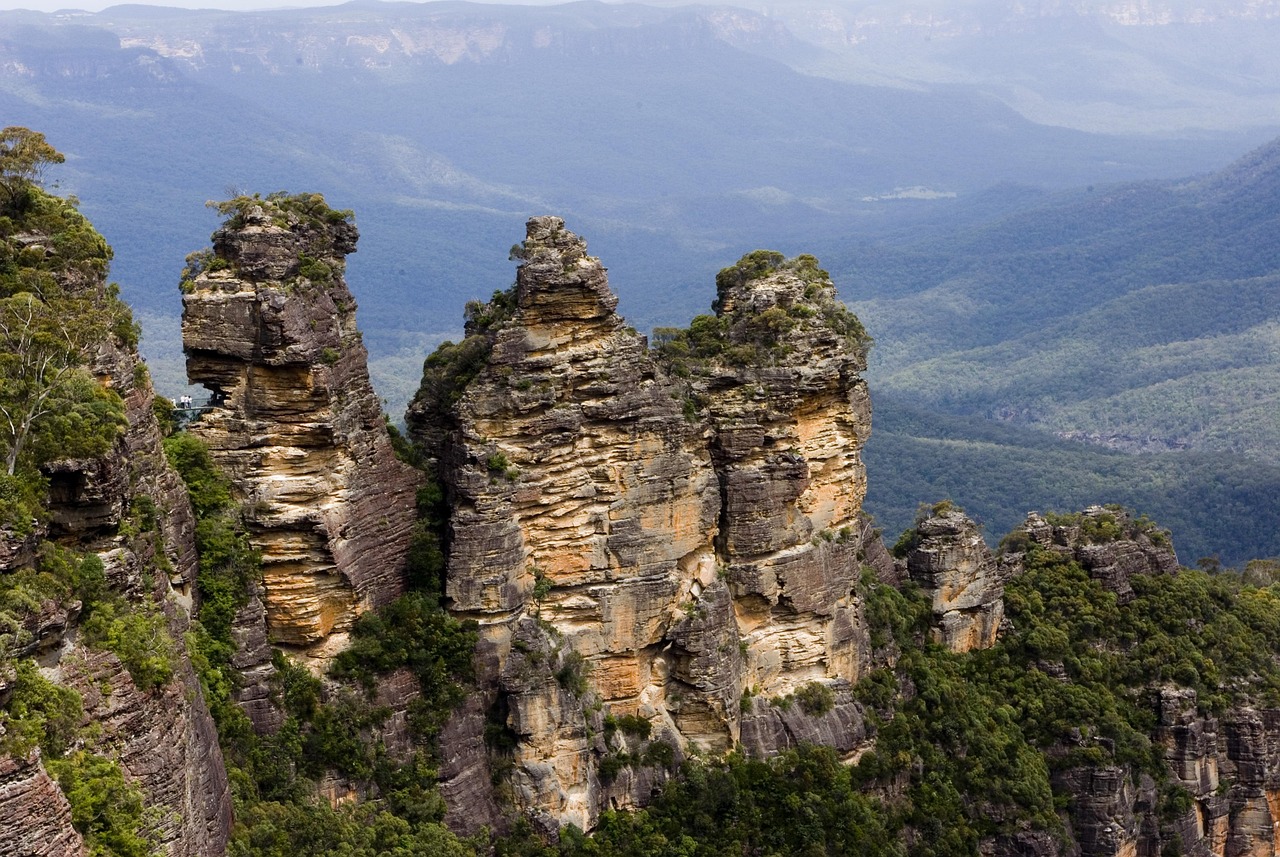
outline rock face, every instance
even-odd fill
[[[47,774],[34,753],[31,758],[0,757],[0,819],[3,823],[4,836],[0,837],[0,854],[4,857],[77,857],[86,853],[82,837],[72,826],[70,806],[58,785]]]
[[[115,656],[107,652],[84,650],[62,670],[68,684],[81,692],[87,720],[102,724],[105,734],[120,737],[119,759],[127,775],[140,783],[157,820],[154,832],[159,843],[171,856],[223,854],[231,824],[231,798],[216,732],[183,649],[197,565],[194,541],[194,519],[183,483],[164,458],[159,427],[152,409],[154,393],[141,368],[141,360],[133,349],[107,348],[100,354],[94,370],[124,398],[128,425],[121,444],[111,456],[87,467],[83,494],[57,492],[59,476],[50,476],[53,518],[62,521],[70,536],[84,539],[102,527],[100,496],[124,495],[127,500],[96,547],[110,577],[124,581],[125,586],[161,603],[179,654],[176,679],[157,691],[140,692]],[[131,537],[123,527],[123,511],[131,511],[141,497],[149,497],[155,508],[155,538]],[[92,474],[108,474],[120,484],[107,487]],[[78,514],[85,497],[93,514]]]
[[[1109,855],[1116,857],[1136,857],[1141,828],[1139,810],[1151,811],[1155,804],[1155,787],[1149,776],[1141,786],[1136,786],[1129,770],[1121,766],[1076,768],[1058,773],[1054,779],[1055,790],[1072,796],[1071,819],[1071,832],[1081,856],[1098,857]]]
[[[1205,839],[1218,833],[1211,841],[1215,844],[1225,841],[1225,855],[1272,855],[1280,851],[1280,709],[1241,709],[1231,712],[1225,720],[1225,759],[1221,761],[1216,772],[1221,780],[1213,783],[1214,792],[1202,787],[1193,793],[1205,804],[1210,793],[1219,798],[1209,805],[1214,809],[1215,824],[1204,832]],[[1217,746],[1209,745],[1207,751],[1217,750],[1221,759],[1222,741],[1220,737]],[[1226,795],[1219,795],[1222,780],[1231,785]],[[1217,816],[1226,816],[1227,824],[1215,820]]]
[[[86,646],[76,627],[81,611],[81,602],[45,602],[27,625],[31,643],[13,654],[36,654],[42,677],[76,691],[82,700],[85,724],[96,724],[96,737],[85,739],[87,749],[118,762],[126,779],[140,788],[148,815],[147,832],[161,853],[175,857],[223,854],[231,826],[230,792],[215,729],[183,647],[196,571],[193,515],[183,483],[165,460],[150,381],[134,345],[117,332],[100,341],[87,366],[100,385],[117,393],[124,406],[125,426],[110,450],[95,458],[54,460],[41,467],[49,483],[48,524],[18,547],[4,550],[7,562],[0,572],[11,572],[33,562],[41,539],[101,558],[108,586],[131,610],[160,613],[173,645],[174,677],[159,687],[141,691],[115,654]],[[84,847],[71,825],[66,801],[37,758],[0,757],[0,854],[77,854]],[[63,289],[93,291],[109,304],[104,270],[94,276],[75,266],[63,271]]]
[[[342,277],[346,255],[354,251],[358,232],[347,219],[314,196],[235,200],[236,214],[213,237],[213,250],[193,259],[184,295],[183,332],[189,378],[212,391],[209,410],[190,429],[208,445],[217,463],[230,475],[249,511],[252,544],[263,554],[262,609],[241,611],[241,635],[248,639],[262,636],[251,627],[264,620],[269,641],[313,657],[316,670],[339,648],[358,613],[386,604],[404,590],[404,560],[415,514],[416,471],[395,459],[377,398],[367,378],[367,354],[355,326],[355,303]]]
[[[1273,709],[1235,709],[1220,718],[1199,713],[1195,691],[1164,687],[1155,700],[1159,721],[1155,737],[1172,776],[1172,783],[1186,792],[1186,807],[1172,811],[1162,807],[1158,788],[1150,776],[1118,767],[1066,769],[1055,776],[1055,787],[1072,796],[1069,814],[1072,835],[1082,857],[1105,857],[1157,853],[1170,843],[1181,842],[1182,853],[1228,857],[1275,855],[1280,843],[1280,711]]]
[[[815,265],[784,265],[780,256],[750,277],[739,271],[720,288],[718,331],[765,328],[770,361],[737,366],[723,355],[702,360],[687,381],[618,316],[602,265],[557,217],[530,219],[514,292],[469,308],[468,339],[428,361],[428,377],[408,416],[410,431],[436,458],[451,504],[447,599],[451,611],[481,623],[481,652],[490,718],[511,734],[510,775],[516,805],[553,826],[570,822],[589,829],[604,801],[628,805],[685,749],[726,750],[748,733],[758,753],[820,735],[849,750],[862,738],[861,711],[845,690],[832,695],[839,712],[809,726],[805,712],[779,722],[769,708],[742,704],[743,696],[781,697],[813,682],[848,682],[866,668],[867,633],[855,594],[865,528],[859,516],[866,483],[858,452],[869,428],[863,343],[834,328],[824,313],[839,311],[831,284]],[[446,766],[445,794],[467,792],[477,765]],[[645,724],[643,741],[608,729],[614,717]],[[448,362],[447,370],[432,376],[433,360]]]
[[[932,632],[935,639],[955,653],[987,648],[994,645],[1004,614],[1003,596],[1004,586],[1011,573],[1009,566],[998,561],[987,546],[976,524],[959,510],[944,508],[922,521],[916,527],[916,540],[905,560],[907,574],[931,597],[934,618]]]

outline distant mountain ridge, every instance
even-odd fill
[[[185,254],[204,241],[213,221],[200,205],[237,189],[320,188],[338,205],[356,209],[366,238],[351,270],[378,381],[388,383],[385,360],[421,360],[423,330],[437,339],[453,332],[452,308],[511,276],[488,250],[512,241],[511,224],[550,209],[572,214],[615,264],[614,281],[629,318],[642,328],[683,320],[700,309],[715,270],[745,251],[766,245],[800,253],[824,237],[878,229],[902,215],[895,203],[863,201],[909,186],[966,196],[1000,180],[1059,187],[1106,180],[1174,175],[1206,167],[1245,146],[1227,139],[1118,139],[1034,125],[980,91],[951,84],[912,88],[857,85],[797,72],[791,67],[827,54],[791,33],[784,20],[732,7],[663,8],[589,3],[550,7],[508,7],[461,3],[397,4],[368,2],[321,9],[236,13],[121,6],[95,14],[0,13],[0,109],[9,121],[43,129],[71,158],[64,180],[117,249],[115,272],[131,301],[176,352],[176,273]],[[138,227],[157,208],[168,212],[162,223]],[[163,385],[166,363],[152,360]]]
[[[1269,457],[1280,442],[1274,415],[1280,404],[1280,371],[1276,362],[1280,310],[1280,140],[1207,177],[1183,182],[1147,183],[1069,194],[1041,208],[987,223],[942,240],[886,253],[873,249],[835,264],[855,283],[855,307],[885,344],[878,369],[881,385],[922,405],[1024,423],[1075,436],[1094,434],[1146,437],[1169,445]]]
[[[867,503],[892,531],[911,521],[902,498],[932,493],[966,497],[970,511],[999,529],[1031,507],[1070,504],[1079,493],[1102,496],[1178,521],[1191,554],[1221,554],[1232,562],[1280,550],[1272,535],[1280,477],[1273,464],[1280,441],[1280,211],[1280,141],[1273,141],[1214,173],[1181,181],[1136,183],[1047,196],[1012,215],[979,219],[911,241],[909,236],[825,258],[878,342],[871,364],[873,390],[880,392],[877,431],[866,452],[875,492]],[[1094,445],[1093,449],[1034,437],[1026,428]],[[980,420],[1013,423],[1007,433]],[[1098,447],[1145,455],[1121,455]]]
[[[177,337],[177,280],[184,255],[203,245],[216,220],[203,203],[251,191],[308,188],[355,212],[364,238],[349,268],[379,391],[394,414],[411,393],[425,352],[457,333],[456,307],[510,281],[513,224],[554,209],[571,217],[610,263],[623,314],[641,330],[684,321],[707,306],[717,269],[754,248],[819,253],[880,344],[871,357],[877,389],[916,396],[919,405],[1020,420],[1050,431],[1126,435],[1207,449],[1259,448],[1273,437],[1264,416],[1272,400],[1238,401],[1221,393],[1270,389],[1256,358],[1269,346],[1267,325],[1243,325],[1231,301],[1235,279],[1263,277],[1253,295],[1269,295],[1271,215],[1263,153],[1231,177],[1162,181],[1211,170],[1273,134],[1254,127],[1270,110],[1272,58],[1257,46],[1273,36],[1271,20],[1123,27],[1056,12],[1006,26],[998,2],[953,6],[983,26],[954,36],[889,14],[867,39],[841,47],[815,43],[799,19],[845,8],[791,3],[766,15],[732,7],[669,8],[588,3],[546,8],[369,2],[324,9],[245,13],[118,7],[99,13],[0,13],[0,111],[6,122],[41,129],[69,156],[59,176],[116,249],[113,273],[145,325],[144,347],[161,391],[175,394],[186,381]],[[1222,136],[1190,132],[1206,113],[1173,111],[1177,132],[1126,138],[1034,124],[1014,109],[1005,84],[1052,111],[1119,112],[1142,122],[1174,103],[1236,105],[1206,126],[1232,129]],[[1168,316],[1167,292],[1178,289],[1185,317],[1221,316],[1216,339],[1135,340],[1123,320]],[[1222,398],[1212,425],[1147,424],[1141,414],[1181,419],[1194,412],[1172,394]],[[985,283],[983,265],[998,258],[1009,270]],[[1052,269],[1057,287],[1029,289]],[[934,199],[897,199],[907,187]]]

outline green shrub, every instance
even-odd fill
[[[48,513],[44,503],[47,492],[47,480],[36,470],[22,470],[10,476],[0,472],[0,526],[20,537],[28,535],[36,523],[47,518]]]
[[[726,290],[740,285],[748,281],[764,277],[781,268],[786,258],[780,252],[765,250],[755,250],[745,255],[735,264],[720,270],[716,276],[717,291],[722,293]]]
[[[565,857],[686,854],[707,857],[715,855],[864,855],[868,857],[901,857],[905,850],[889,823],[893,815],[875,799],[858,792],[848,769],[830,748],[806,747],[785,752],[770,760],[746,759],[735,753],[720,761],[686,763],[678,777],[668,780],[647,808],[632,812],[604,811],[590,839],[571,827],[561,832],[559,845],[547,846],[527,826],[495,844],[498,856],[537,855]],[[605,774],[614,775],[634,760],[607,756],[600,761]]]
[[[0,711],[0,723],[4,733],[0,740],[0,751],[15,756],[23,756],[38,745],[46,759],[58,758],[67,750],[78,733],[83,715],[82,701],[79,694],[73,690],[51,682],[43,677],[32,659],[24,659],[17,662],[8,700]]]
[[[288,803],[261,801],[238,812],[235,833],[228,850],[229,857],[328,857],[341,854],[345,857],[381,857],[385,855],[404,855],[408,857],[473,857],[475,850],[457,838],[437,822],[413,822],[385,810],[376,804],[356,804],[334,809],[326,802],[313,799]]]
[[[218,469],[204,444],[194,436],[184,432],[165,439],[164,450],[169,462],[183,479],[193,506],[198,517],[232,506],[231,482]]]
[[[833,709],[835,701],[835,694],[829,686],[820,682],[811,682],[802,686],[795,691],[794,696],[803,711],[812,716],[820,716],[829,712]]]
[[[555,674],[556,680],[563,689],[576,696],[582,697],[589,689],[587,674],[590,666],[582,654],[570,648],[562,653],[559,666]]]
[[[92,615],[99,602],[109,598],[101,560],[94,554],[81,555],[50,542],[43,542],[40,547],[35,566],[0,575],[0,664],[13,649],[31,643],[31,634],[26,625],[28,618],[42,610],[46,601],[63,603],[73,600],[80,600],[82,620]]]
[[[98,605],[89,619],[82,624],[83,638],[88,645],[106,649],[114,653],[129,672],[136,686],[143,691],[157,689],[166,685],[172,680],[177,666],[177,653],[163,613],[139,606],[130,610],[111,600]]]
[[[73,826],[84,836],[91,855],[107,857],[145,857],[152,853],[152,844],[145,832],[143,795],[137,784],[125,780],[122,769],[116,761],[81,750],[64,758],[45,762],[50,774],[57,780],[71,807]]]
[[[328,285],[334,280],[334,270],[322,260],[302,253],[299,257],[298,275],[316,285]]]
[[[472,654],[477,638],[475,622],[459,622],[443,611],[432,594],[412,591],[376,613],[366,613],[358,619],[353,629],[349,647],[334,659],[330,674],[337,679],[357,681],[371,691],[375,686],[377,677],[403,667],[411,670],[419,680],[422,702],[414,720],[415,729],[424,737],[433,737],[443,726],[454,706],[464,698],[473,676]]]
[[[646,747],[641,757],[641,764],[645,766],[670,769],[675,763],[675,750],[671,745],[662,740],[654,740]]]
[[[647,740],[651,734],[652,724],[650,720],[639,715],[625,714],[616,718],[617,727],[625,734]]]
[[[317,193],[290,194],[284,191],[276,191],[265,196],[241,194],[230,200],[219,202],[208,202],[208,206],[227,218],[226,226],[235,230],[245,225],[245,217],[252,208],[259,207],[282,226],[289,225],[291,218],[303,226],[321,227],[353,221],[354,212],[348,209],[334,209],[329,206],[322,195]]]

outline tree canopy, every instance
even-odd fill
[[[137,329],[126,306],[104,281],[112,250],[71,201],[51,195],[40,186],[46,168],[65,159],[41,134],[19,126],[0,130],[0,449],[5,477],[39,481],[37,466],[54,458],[97,456],[107,452],[124,422],[120,396],[100,383],[89,370],[90,359],[111,339],[127,344],[136,343]],[[25,503],[21,509],[5,507],[0,516],[18,523],[31,517]]]
[[[13,205],[23,191],[34,185],[39,185],[48,166],[65,162],[65,157],[47,142],[43,134],[20,126],[9,126],[0,131],[0,191],[4,196],[5,207]]]

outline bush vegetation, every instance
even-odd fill
[[[114,286],[104,284],[111,248],[76,208],[75,201],[50,195],[38,183],[44,168],[63,159],[38,133],[12,126],[0,132],[0,296],[0,444],[7,476],[17,481],[7,486],[2,508],[11,527],[24,528],[40,513],[32,500],[39,487],[37,467],[52,458],[97,456],[111,447],[124,424],[123,405],[118,395],[97,382],[87,368],[89,358],[104,342],[112,339],[124,346],[137,345],[138,329]]]
[[[860,321],[836,296],[828,275],[809,254],[789,259],[774,251],[757,250],[747,254],[734,265],[720,271],[717,276],[718,296],[714,305],[716,315],[698,315],[686,329],[664,327],[654,328],[653,339],[655,351],[677,376],[684,377],[704,372],[716,365],[735,367],[770,366],[784,360],[795,349],[793,340],[798,332],[812,333],[823,329],[839,337],[855,350],[865,353],[871,341]],[[806,284],[802,300],[778,305],[756,312],[726,306],[728,292],[750,282],[776,273],[789,274],[798,277]]]
[[[241,229],[246,223],[246,217],[253,208],[260,208],[279,227],[287,228],[297,223],[314,228],[353,222],[354,212],[348,209],[334,209],[329,206],[322,195],[317,193],[290,194],[285,191],[276,191],[263,197],[258,194],[242,194],[225,201],[208,203],[208,206],[227,218],[226,226],[231,229]]]
[[[651,857],[686,855],[690,857],[734,857],[745,854],[864,854],[873,857],[900,857],[905,851],[885,825],[886,815],[880,802],[859,791],[851,769],[829,748],[803,747],[766,761],[730,754],[722,762],[690,761],[658,793],[650,807],[633,812],[605,811],[596,830],[589,839],[572,827],[562,833],[558,846],[547,845],[526,827],[496,844],[500,857]]]
[[[82,749],[64,757],[47,761],[46,766],[59,785],[71,805],[73,826],[84,836],[92,857],[147,857],[154,853],[153,843],[146,832],[143,795],[139,787],[125,779],[119,762]]]

